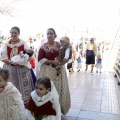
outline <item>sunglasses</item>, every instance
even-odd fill
[[[90,41],[93,41],[93,39],[90,39]]]

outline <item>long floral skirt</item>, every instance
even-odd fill
[[[56,68],[51,66],[52,65],[46,65],[45,64],[41,65],[41,66],[38,77],[45,76],[49,78],[53,81],[58,92],[60,100],[59,99],[60,103],[61,109],[62,114],[66,114],[68,111],[71,105],[70,93],[69,91],[68,80],[66,72],[65,66],[61,66],[61,75],[57,76],[57,72]]]
[[[22,98],[25,104],[26,104],[26,103],[29,98],[31,93],[34,89],[34,82],[36,81],[34,78],[34,81],[31,73],[31,70],[23,66],[18,66],[6,65],[6,64],[2,67],[5,68],[9,69],[10,75],[9,81],[13,83],[20,92],[22,94]]]

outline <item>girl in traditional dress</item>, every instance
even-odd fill
[[[3,66],[5,68],[9,69],[10,73],[10,77],[9,81],[11,81],[18,89],[22,95],[22,97],[25,103],[26,103],[26,102],[29,98],[30,93],[34,90],[34,84],[36,81],[35,75],[32,69],[28,69],[27,67],[15,64],[14,63],[11,59],[12,57],[19,54],[21,50],[22,51],[29,49],[30,49],[28,45],[27,46],[26,42],[20,39],[19,40],[20,30],[18,27],[13,27],[12,29],[11,27],[10,33],[11,37],[10,39],[5,41],[2,45],[0,49],[0,51],[1,61],[5,63]]]
[[[90,42],[86,45],[85,55],[86,53],[86,69],[85,69],[87,72],[88,66],[89,65],[91,64],[91,73],[93,73],[94,63],[95,65],[95,57],[97,48],[96,50],[96,44],[94,43],[94,39],[92,38],[90,38]]]
[[[61,66],[61,73],[62,75],[58,77],[57,75],[57,71],[55,66],[59,65],[60,63],[60,61],[56,59],[59,55],[60,49],[60,43],[56,41],[54,41],[56,37],[56,34],[53,28],[49,28],[47,31],[47,39],[48,39],[47,43],[44,43],[40,48],[38,52],[38,56],[37,57],[38,63],[36,64],[37,68],[36,69],[37,77],[39,78],[41,76],[46,76],[51,79],[54,83],[58,93],[60,97],[59,96],[61,108],[62,113],[65,114],[67,113],[70,107],[71,103],[70,98],[70,94],[68,84],[68,79],[67,77],[65,65],[61,65],[60,68]]]
[[[9,76],[9,71],[6,69],[0,69],[0,120],[26,120],[26,116],[24,112],[25,111],[24,104],[22,100],[22,97],[20,93],[16,87],[10,82],[8,82]]]
[[[28,120],[61,120],[61,111],[59,101],[59,97],[55,87],[52,81],[47,77],[42,76],[44,77],[39,78],[36,83],[36,89],[32,92],[29,100],[26,106],[27,111],[26,112],[26,113]]]

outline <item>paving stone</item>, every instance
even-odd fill
[[[79,72],[74,72],[70,74],[69,79],[68,79],[71,97],[71,107],[69,111],[66,115],[62,116],[62,120],[120,120],[120,86],[117,85],[117,81],[118,82],[116,77],[114,77],[114,73],[107,71],[107,65],[105,69],[103,69],[101,74],[96,74],[94,69],[94,73],[92,76],[89,69],[86,73],[83,65],[83,69],[78,73]]]

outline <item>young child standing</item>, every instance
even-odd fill
[[[61,120],[61,113],[59,101],[59,97],[55,87],[52,81],[50,81],[50,79],[46,77],[42,77],[38,79],[36,85],[36,89],[32,92],[29,100],[26,106],[26,113],[28,120]]]
[[[80,70],[82,67],[81,62],[81,58],[80,53],[77,53],[77,72],[80,72]]]
[[[0,120],[26,120],[26,117],[24,111],[25,111],[24,104],[22,100],[21,94],[20,93],[16,87],[10,82],[8,82],[9,76],[9,71],[6,69],[0,69]]]
[[[96,66],[96,73],[98,73],[98,68],[101,74],[102,62],[101,55],[99,54],[97,55]]]

